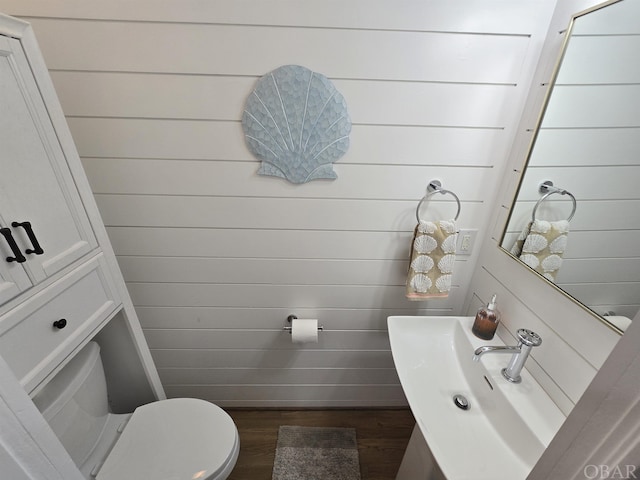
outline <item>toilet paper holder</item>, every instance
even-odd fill
[[[287,322],[290,324],[283,327],[283,330],[288,331],[291,335],[292,331],[292,327],[291,325],[292,321],[298,318],[297,316],[292,314],[287,317]],[[317,328],[318,331],[323,331],[323,326],[319,325]]]

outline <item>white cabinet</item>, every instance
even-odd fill
[[[33,32],[27,23],[0,14],[0,354],[26,392],[32,394],[54,374],[85,344],[109,325],[119,323],[111,331],[124,331],[112,347],[134,363],[127,370],[139,372],[135,378],[146,387],[131,389],[144,392],[142,404],[165,395],[78,155]]]
[[[20,41],[6,36],[0,37],[0,177],[0,304],[39,283],[96,249],[98,245],[69,169],[62,149]]]
[[[28,396],[34,394],[90,340],[99,341],[106,358],[107,382],[116,386],[110,392],[111,403],[119,408],[129,409],[165,396],[161,383],[59,103],[31,27],[26,23],[0,14],[0,408],[0,444],[19,447],[0,451],[0,472],[12,465],[29,473],[29,478],[81,479],[81,475]],[[12,428],[4,428],[3,420],[12,418]],[[39,463],[32,461],[36,456],[45,460]],[[32,452],[28,458],[22,452]]]
[[[18,295],[22,291],[31,286],[31,283],[23,268],[17,268],[6,262],[4,256],[6,253],[4,249],[0,249],[0,255],[4,255],[0,260],[0,304],[2,304],[8,300]]]

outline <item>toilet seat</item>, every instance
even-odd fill
[[[208,480],[226,477],[234,467],[239,451],[239,439],[237,430],[231,417],[219,407],[204,400],[189,398],[177,398],[154,402],[137,408],[132,415],[123,432],[96,476],[96,480],[137,480],[144,478],[159,480]]]

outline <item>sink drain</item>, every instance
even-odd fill
[[[459,408],[463,410],[467,410],[471,407],[470,406],[469,402],[465,396],[458,394],[457,394],[453,396],[453,401],[455,405]]]

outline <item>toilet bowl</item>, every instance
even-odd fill
[[[158,480],[222,480],[227,478],[235,465],[239,451],[239,436],[232,418],[219,407],[201,399],[177,398],[153,402],[139,407],[131,414],[114,414],[109,412],[105,377],[97,343],[91,341],[32,399],[50,425],[85,478],[100,480],[123,480],[147,478]]]

